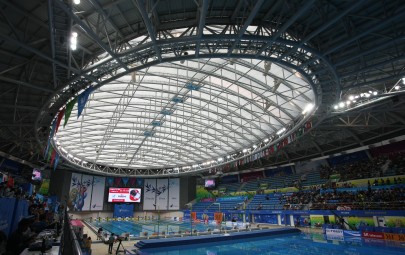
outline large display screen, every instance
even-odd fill
[[[137,188],[109,188],[108,201],[109,202],[131,202],[140,203],[141,201],[141,189]]]

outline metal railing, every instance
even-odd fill
[[[65,210],[63,218],[63,227],[61,241],[60,254],[63,255],[83,255],[83,253],[78,240],[75,233],[74,233],[67,211]]]

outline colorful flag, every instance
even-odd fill
[[[66,124],[67,124],[68,120],[69,119],[73,108],[77,101],[77,98],[74,98],[73,100],[69,102],[66,106],[65,112],[65,116],[64,125],[63,124],[64,128]]]
[[[125,187],[126,185],[127,187],[127,184],[129,180],[129,178],[128,177],[124,177],[123,176],[122,181]]]
[[[56,122],[56,124],[55,132],[56,134],[60,125],[60,123],[63,117],[65,112],[65,108],[63,108],[58,114]]]
[[[57,166],[59,162],[59,158],[60,158],[59,154],[56,154],[54,165],[53,170],[55,171]]]
[[[44,158],[46,157],[50,158],[49,157],[48,155],[50,151],[48,150],[52,147],[51,144],[51,140],[54,134],[54,132],[56,128],[56,121],[54,120],[52,124],[51,131],[50,129],[50,134],[48,138],[47,146],[44,152]]]
[[[57,154],[55,150],[53,150],[51,157],[50,167],[52,167],[53,164],[56,156]]]
[[[77,118],[79,118],[88,100],[89,96],[93,90],[93,87],[90,87],[88,88],[78,96],[78,113]]]

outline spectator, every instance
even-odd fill
[[[31,223],[31,221],[27,219],[22,219],[19,223],[16,231],[15,231],[11,234],[7,243],[7,248],[8,255],[19,255],[24,249],[28,247],[30,243],[34,241],[35,234],[31,232],[30,228],[29,227]]]
[[[91,237],[87,237],[87,239],[85,241],[85,248],[88,254],[89,255],[91,255],[92,251],[91,248],[92,242]]]

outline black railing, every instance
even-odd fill
[[[83,255],[79,242],[77,239],[76,235],[73,230],[67,211],[65,210],[63,218],[63,230],[61,240],[60,254],[63,255]]]

